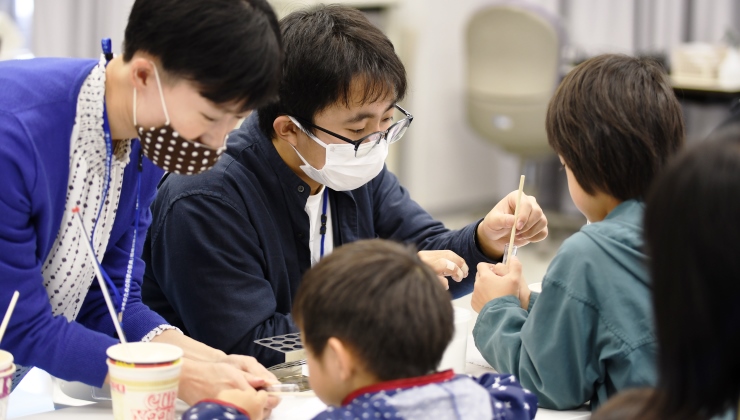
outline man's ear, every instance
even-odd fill
[[[129,63],[131,81],[134,88],[141,94],[149,84],[156,84],[154,72],[154,64],[148,59],[141,56],[135,56]]]
[[[325,348],[325,351],[330,351],[334,357],[323,359],[326,360],[332,360],[332,363],[335,363],[334,370],[337,374],[340,380],[344,381],[348,381],[354,376],[356,369],[356,362],[354,354],[351,351],[342,341],[334,337],[330,337]]]
[[[302,133],[300,129],[293,123],[287,115],[281,115],[276,118],[273,123],[273,128],[278,139],[281,139],[286,141],[294,147],[296,147],[298,142],[298,136]]]

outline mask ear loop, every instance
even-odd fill
[[[155,77],[159,91],[160,97],[161,102],[166,119],[166,125],[170,125],[170,120],[163,96],[163,93],[157,68],[156,64],[150,61],[154,68]]]
[[[328,145],[302,126],[298,121],[291,116],[288,116],[289,119],[305,134],[310,138],[326,149],[328,149]]]
[[[137,126],[137,116],[136,118],[137,112],[136,114],[137,108],[137,91],[135,87],[134,86],[133,93],[133,122],[134,126]]]

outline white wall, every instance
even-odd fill
[[[34,0],[33,34],[32,38],[33,52],[36,56],[55,56],[93,58],[99,57],[102,52],[100,42],[103,37],[110,37],[112,41],[113,52],[117,54],[121,52],[124,33],[130,10],[134,0]]]
[[[567,6],[567,18],[565,25],[568,29],[571,42],[579,51],[589,56],[609,52],[632,53],[634,42],[632,26],[634,17],[634,2],[630,1],[578,0],[569,0]]]

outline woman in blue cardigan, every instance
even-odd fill
[[[51,59],[0,62],[0,279],[0,307],[5,307],[16,289],[21,295],[1,346],[14,355],[18,367],[14,386],[33,365],[59,378],[100,386],[107,382],[106,349],[119,341],[92,268],[99,263],[110,287],[125,337],[130,341],[155,341],[176,344],[186,351],[179,396],[187,402],[216,396],[221,389],[257,387],[274,377],[251,358],[226,354],[186,337],[140,301],[143,262],[139,258],[151,218],[149,208],[164,170],[191,175],[211,168],[224,148],[226,135],[246,112],[270,99],[276,90],[281,54],[281,43],[275,15],[264,0],[136,0],[125,32],[124,55],[113,57],[108,45],[101,60]],[[90,241],[95,254],[90,253],[84,241]],[[83,226],[73,218],[76,210]]]

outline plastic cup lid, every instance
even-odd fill
[[[183,356],[183,350],[176,346],[163,343],[141,342],[134,342],[136,343],[117,344],[108,348],[106,352],[107,356],[112,360],[131,364],[161,364],[175,361],[179,359]]]

